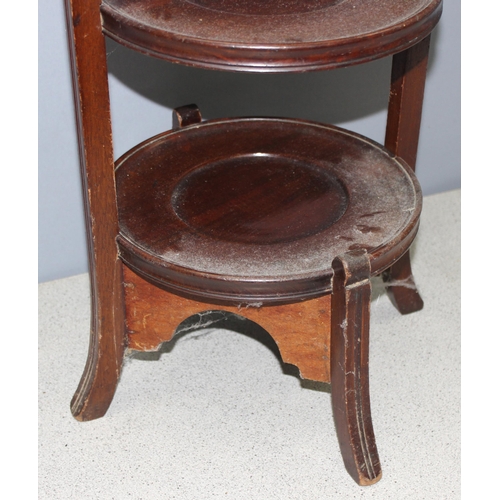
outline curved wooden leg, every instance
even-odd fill
[[[90,340],[89,350],[86,365],[78,387],[71,402],[71,410],[74,417],[78,420],[85,421],[102,417],[106,412],[114,396],[121,370],[125,347],[125,332],[124,309],[122,298],[122,276],[121,263],[117,261],[115,268],[111,270],[115,276],[104,276],[91,280],[92,308]]]
[[[417,44],[393,56],[390,94],[385,142],[385,147],[398,156],[404,159],[413,170],[415,170],[418,146],[423,101],[430,40],[430,35]],[[383,274],[384,282],[389,283],[388,292],[390,299],[400,313],[407,314],[423,308],[423,302],[416,288],[412,273],[408,251],[402,258]]]
[[[334,273],[332,296],[331,355],[331,377],[333,413],[340,447],[346,469],[359,485],[370,485],[381,479],[381,470],[371,418],[368,375],[369,323],[371,290],[370,277],[370,261],[365,251],[353,251],[336,258],[332,265]]]
[[[66,0],[67,23],[73,75],[82,182],[85,208],[92,301],[91,336],[88,358],[80,383],[71,403],[71,411],[77,420],[90,420],[103,416],[112,400],[119,377],[125,346],[125,331],[122,272],[115,240],[118,229],[113,156],[105,43],[102,31],[99,6],[101,0]]]
[[[412,272],[409,252],[408,252],[388,269],[382,275],[385,283],[387,284],[387,293],[392,303],[401,314],[408,314],[422,309],[424,304],[422,299],[415,284]]]

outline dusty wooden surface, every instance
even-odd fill
[[[334,126],[303,120],[279,118],[232,118],[211,120],[166,132],[145,141],[116,161],[116,179],[120,230],[118,240],[122,261],[142,275],[175,293],[179,291],[203,300],[243,300],[270,303],[280,303],[312,299],[331,291],[331,262],[334,256],[362,247],[369,251],[373,273],[379,273],[391,265],[408,249],[416,234],[421,207],[421,190],[412,170],[402,161],[377,144],[359,135]]]
[[[104,0],[102,6],[103,26],[106,34],[122,44],[147,54],[188,65],[234,71],[275,72],[307,71],[339,67],[366,62],[402,51],[427,36],[439,20],[442,9],[442,0],[386,0],[382,1],[362,0],[318,0],[310,1],[286,0],[275,1],[249,0],[238,2],[230,0]]]
[[[218,0],[66,0],[90,263],[92,314],[89,354],[82,378],[70,406],[75,418],[86,421],[104,415],[115,393],[125,348],[142,351],[157,350],[162,343],[171,340],[182,322],[194,316],[200,328],[211,326],[207,311],[223,311],[259,324],[274,338],[284,362],[297,366],[303,378],[332,383],[332,402],[340,446],[347,470],[360,485],[374,484],[381,475],[370,412],[368,373],[370,276],[386,270],[385,277],[396,306],[402,313],[416,311],[422,304],[412,277],[407,250],[417,232],[422,195],[414,174],[430,33],[441,15],[442,0],[388,0],[384,2],[320,0],[312,3],[289,0],[273,4],[256,0],[241,3]],[[198,109],[191,105],[174,111],[174,127],[183,128],[146,141],[126,154],[114,169],[104,33],[135,50],[188,65],[238,71],[304,71],[347,66],[394,54],[385,150],[368,139],[329,126],[290,119],[256,120],[229,119],[203,123]],[[339,166],[348,159],[349,167],[325,178],[325,160],[333,157]],[[146,281],[119,261],[118,247],[121,259],[151,281]],[[268,166],[277,168],[278,176],[269,183]],[[358,193],[362,210],[350,212]],[[187,155],[167,158],[177,146]],[[320,267],[311,264],[318,254],[326,257]],[[398,176],[381,170],[398,165]],[[207,175],[207,153],[212,154],[212,169]],[[175,217],[164,218],[170,203]],[[236,219],[227,209],[227,203],[237,210]],[[326,150],[335,138],[338,143],[334,151]],[[395,196],[397,210],[387,210]],[[302,241],[310,253],[298,252]],[[354,160],[362,157],[361,165],[353,169]],[[410,214],[405,220],[396,219],[402,212]],[[290,212],[279,212],[289,202]],[[349,176],[360,169],[364,175]],[[329,129],[320,140],[320,130]],[[395,178],[397,186],[386,187]]]

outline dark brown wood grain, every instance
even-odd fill
[[[202,120],[201,112],[196,104],[191,104],[175,108],[172,113],[172,128],[174,129],[191,125],[196,123],[200,123]]]
[[[273,72],[298,72],[333,68],[357,64],[400,52],[427,36],[439,20],[442,9],[442,0],[388,0],[381,2],[370,0],[359,0],[355,3],[336,0],[324,0],[312,2],[300,2],[293,0],[283,0],[279,2],[264,2],[260,0],[250,0],[243,2],[193,0],[103,0],[102,13],[105,33],[120,43],[138,51],[175,62],[198,67],[236,71]]]
[[[122,265],[118,258],[115,240],[118,230],[108,87],[105,42],[102,34],[99,10],[100,0],[66,0],[67,21],[72,63],[74,91],[81,164],[81,173],[86,219],[89,265],[91,285],[91,331],[88,358],[80,383],[71,403],[71,412],[78,420],[90,420],[104,415],[113,397],[121,369],[125,341],[122,278]]]
[[[390,94],[385,142],[385,146],[396,155],[402,158],[415,170],[418,146],[428,58],[430,43],[430,36],[427,36],[424,40],[408,49],[394,56],[392,65]]]
[[[121,258],[136,272],[170,291],[186,293],[197,299],[275,303],[309,299],[323,295],[331,290],[331,257],[358,248],[365,248],[369,254],[374,275],[381,272],[396,261],[408,248],[416,234],[421,206],[421,191],[411,169],[373,141],[337,127],[294,119],[239,118],[207,121],[162,134],[142,143],[117,161],[116,175],[120,231],[118,238]]]
[[[430,41],[430,35],[418,44],[405,51],[394,56],[391,77],[391,86],[386,133],[385,146],[395,154],[401,157],[415,170],[420,130],[421,118]],[[424,304],[416,286],[412,271],[409,252],[407,252],[396,264],[385,271],[383,275],[385,281],[388,285],[387,293],[395,307],[403,314],[411,313],[422,309]]]
[[[373,429],[370,406],[368,357],[369,349],[369,331],[371,287],[370,280],[370,261],[365,251],[353,251],[338,257],[332,262],[333,272],[331,342],[331,366],[332,402],[334,418],[341,451],[346,469],[359,485],[370,485],[381,479],[381,469]]]
[[[215,312],[254,321],[270,333],[284,361],[298,367],[303,378],[331,383],[333,412],[342,455],[348,472],[361,486],[375,483],[382,477],[370,411],[368,365],[371,276],[384,272],[391,299],[402,314],[423,307],[412,276],[408,250],[417,232],[423,196],[414,174],[430,35],[441,14],[442,0],[356,0],[295,0],[234,2],[230,0],[65,0],[72,65],[88,243],[92,309],[89,352],[85,369],[70,407],[74,417],[84,421],[104,416],[114,395],[125,350],[153,351],[182,331],[183,321],[194,316],[201,320],[191,328],[211,326],[202,320]],[[203,122],[198,107],[192,104],[174,109],[172,130],[142,142],[114,163],[104,33],[134,50],[175,62],[204,68],[257,72],[294,72],[343,67],[394,54],[385,148],[357,134],[333,126],[288,118],[228,118]]]

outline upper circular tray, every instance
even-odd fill
[[[228,300],[273,302],[309,298],[326,293],[331,289],[331,263],[334,257],[355,249],[366,249],[370,257],[373,274],[378,274],[397,260],[408,248],[416,234],[421,207],[421,191],[413,173],[404,162],[370,140],[336,127],[302,120],[269,118],[239,118],[203,122],[156,136],[135,147],[117,161],[116,180],[120,232],[118,242],[122,259],[141,275],[167,288],[203,298]]]
[[[145,53],[172,61],[205,68],[239,71],[272,72],[297,72],[332,68],[361,63],[401,51],[416,43],[430,33],[438,21],[442,10],[442,0],[247,0],[243,2],[232,0],[103,0],[101,8],[104,32],[122,44]]]

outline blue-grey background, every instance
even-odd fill
[[[383,143],[389,87],[391,59],[386,58],[364,65],[332,71],[285,75],[240,74],[194,69],[139,55],[109,40],[107,45],[115,154],[116,158],[142,140],[171,127],[171,109],[184,104],[197,103],[205,118],[251,115],[286,116],[316,120],[346,127]],[[39,282],[47,281],[85,272],[87,268],[86,245],[72,91],[64,14],[63,0],[39,0]],[[433,33],[417,164],[417,174],[425,195],[460,188],[460,0],[447,0],[441,22]]]

